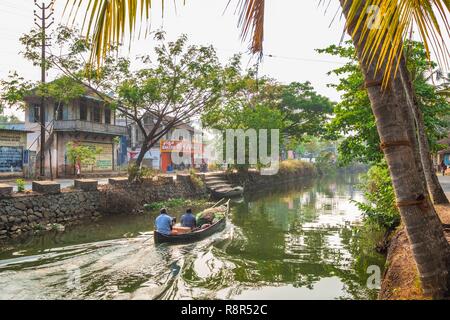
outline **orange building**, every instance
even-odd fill
[[[160,143],[161,165],[161,170],[164,172],[176,170],[178,169],[195,168],[199,167],[201,163],[206,163],[206,160],[204,158],[204,144],[180,140],[161,140]],[[173,160],[173,154],[177,153],[180,158],[185,156],[185,160],[180,164],[175,164]]]

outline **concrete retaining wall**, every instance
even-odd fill
[[[101,215],[116,214],[114,213],[132,214],[137,212],[141,209],[143,204],[173,198],[199,198],[207,195],[206,189],[188,179],[175,180],[164,178],[146,181],[142,183],[124,183],[102,186],[95,190],[64,189],[58,194],[45,194],[36,192],[14,193],[0,199],[0,240],[21,235],[27,233],[45,229],[49,224],[56,223],[67,225],[81,222],[82,220],[96,218]]]

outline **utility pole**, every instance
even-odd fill
[[[51,0],[48,5],[43,1],[41,5],[37,4],[37,0],[34,0],[35,5],[40,11],[40,16],[35,9],[34,12],[34,21],[35,23],[41,31],[41,83],[44,84],[46,83],[46,39],[47,41],[46,33],[47,29],[55,22],[53,17],[51,22],[47,24],[47,21],[53,16],[54,10],[53,6],[54,4],[54,0]],[[40,176],[43,177],[45,176],[45,137],[46,133],[45,126],[45,99],[42,95],[41,99],[40,110],[40,126],[41,124],[40,132]],[[48,12],[49,8],[50,10],[49,14]]]

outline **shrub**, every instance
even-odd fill
[[[194,169],[190,169],[189,174],[190,172],[190,178],[195,187],[199,188],[203,188],[204,187],[204,183],[201,178],[198,177],[195,170]]]
[[[144,205],[144,208],[148,210],[156,210],[162,208],[172,208],[181,206],[185,204],[186,200],[182,198],[173,198],[163,201],[158,201],[147,204]]]
[[[209,163],[208,166],[208,171],[221,171],[222,169],[221,165],[216,163]]]
[[[25,181],[22,179],[17,179],[16,182],[17,188],[19,193],[20,192],[24,192],[25,190]]]
[[[279,171],[282,174],[290,174],[295,173],[309,169],[313,169],[313,165],[309,163],[307,163],[303,161],[298,160],[294,160],[290,159],[292,160],[287,160],[280,162]]]
[[[145,179],[152,178],[158,173],[158,171],[154,169],[146,167],[140,167],[134,164],[130,164],[127,171],[128,175],[129,181],[134,181],[141,182]]]
[[[363,178],[363,182],[360,186],[367,201],[367,203],[355,202],[364,215],[365,222],[382,228],[386,230],[394,230],[400,223],[400,217],[398,209],[396,206],[395,196],[392,183],[386,163],[382,161],[382,163],[372,166]]]
[[[319,154],[320,155],[316,158],[315,165],[317,169],[321,175],[333,173],[337,172],[336,171],[336,165],[334,153],[325,151],[324,151]]]

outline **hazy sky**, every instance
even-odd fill
[[[328,88],[327,84],[337,79],[326,75],[328,71],[340,65],[342,61],[335,57],[317,54],[314,49],[326,47],[331,44],[340,44],[344,22],[340,18],[340,14],[332,21],[338,9],[338,1],[332,1],[328,10],[323,6],[319,6],[319,0],[268,0],[266,6],[264,53],[266,54],[260,66],[260,75],[267,75],[285,83],[293,81],[310,81],[318,92],[336,101],[339,100],[339,95],[334,89]],[[182,0],[166,1],[163,19],[161,9],[161,1],[155,1],[152,14],[151,31],[163,27],[167,34],[167,39],[172,40],[183,33],[187,34],[191,44],[213,44],[216,48],[220,59],[224,62],[235,53],[240,52],[245,53],[243,61],[246,65],[252,58],[246,53],[248,45],[240,40],[240,31],[237,27],[238,16],[234,12],[238,1],[234,0],[224,13],[228,0],[186,0],[184,6]],[[40,71],[20,56],[19,51],[21,50],[18,38],[33,27],[34,0],[0,0],[0,35],[2,46],[0,50],[0,78],[5,78],[10,70],[16,70],[27,79],[40,80]],[[153,44],[150,38],[133,40],[131,52],[123,49],[123,53],[133,56],[152,52]],[[56,0],[55,14],[56,22],[67,22],[67,18],[61,20],[65,0]],[[49,79],[55,76],[51,73]]]

